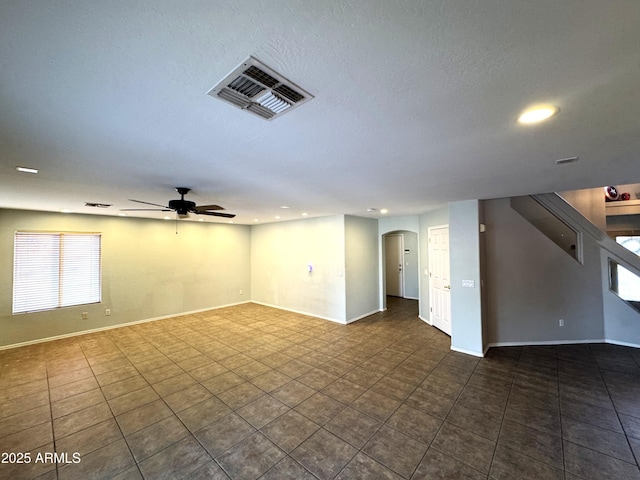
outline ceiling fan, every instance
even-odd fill
[[[160,207],[155,209],[121,209],[121,211],[162,211],[164,212],[175,211],[179,217],[186,217],[191,213],[195,214],[221,217],[228,218],[234,218],[236,214],[222,213],[217,210],[224,210],[224,208],[218,205],[203,205],[197,206],[195,202],[185,200],[184,196],[192,189],[184,187],[176,187],[175,190],[181,195],[181,199],[170,200],[167,206],[138,200],[128,199],[133,202]]]

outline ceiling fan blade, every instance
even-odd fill
[[[200,211],[210,211],[221,210],[225,210],[225,208],[218,205],[199,205],[195,207],[195,210]]]
[[[156,211],[169,212],[173,210],[164,208],[162,208],[164,209],[120,209],[120,211]]]
[[[237,215],[234,214],[224,213],[213,212],[197,211],[193,213],[204,215],[213,216],[215,216],[227,218],[233,218]]]
[[[168,206],[153,203],[139,200],[129,199],[129,201],[150,205],[161,207],[167,209],[170,207],[166,207]]]

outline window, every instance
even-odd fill
[[[613,265],[610,266],[612,289],[624,300],[628,302],[634,302],[635,306],[640,300],[640,279],[637,275],[616,262],[610,261]],[[616,242],[630,251],[640,256],[640,237],[636,236],[616,235]]]
[[[623,246],[623,247],[639,256],[640,256],[640,236],[633,236],[619,235],[615,237],[617,243]]]
[[[72,233],[16,232],[14,242],[13,310],[13,314],[46,310],[70,306],[101,302],[101,235],[96,233]]]

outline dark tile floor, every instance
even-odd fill
[[[248,304],[0,352],[0,451],[4,462],[30,459],[30,463],[0,463],[0,478],[7,479],[180,479],[516,479],[640,479],[640,350],[609,345],[492,348],[484,360],[450,351],[449,338],[416,318],[417,302],[389,298],[389,310],[346,326],[252,304]]]

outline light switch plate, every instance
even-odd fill
[[[473,288],[475,287],[475,283],[474,280],[462,280],[462,287],[467,288]]]

